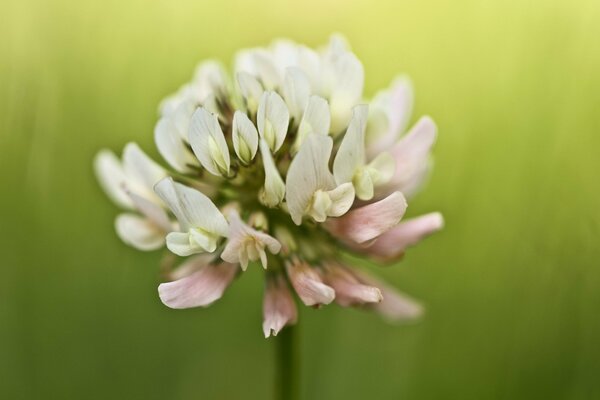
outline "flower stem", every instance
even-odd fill
[[[278,400],[299,400],[299,363],[298,340],[298,332],[296,326],[288,326],[281,331],[277,337],[277,361],[276,365],[275,398]]]

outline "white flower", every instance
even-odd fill
[[[328,164],[333,144],[331,137],[320,135],[310,135],[304,143],[292,161],[288,171],[286,184],[288,209],[292,219],[299,226],[303,215],[309,215],[318,222],[323,222],[329,216],[342,216],[351,206],[354,199],[354,190],[351,184],[347,183],[336,186],[333,176],[329,170]]]
[[[165,242],[169,251],[183,257],[195,255],[168,276],[174,281],[158,286],[162,302],[170,308],[205,307],[221,297],[233,279],[247,269],[250,263],[260,263],[267,271],[263,310],[263,332],[267,337],[296,322],[297,312],[290,287],[305,305],[317,307],[336,301],[339,305],[371,308],[392,320],[416,319],[423,311],[419,304],[355,268],[341,264],[337,254],[348,252],[384,263],[400,259],[408,247],[444,226],[440,213],[432,213],[402,221],[407,208],[406,198],[415,193],[426,177],[431,165],[429,154],[438,130],[431,117],[422,117],[406,135],[414,95],[408,78],[395,78],[390,88],[381,91],[369,102],[363,98],[364,73],[362,64],[342,37],[335,34],[325,48],[314,50],[288,40],[277,40],[269,47],[243,50],[236,55],[231,79],[219,62],[210,61],[200,64],[192,80],[160,104],[160,117],[153,133],[159,153],[177,173],[169,174],[134,145],[127,145],[121,162],[111,153],[103,151],[95,159],[98,178],[110,197],[129,212],[116,217],[117,234],[127,243],[142,250],[158,248]]]
[[[287,325],[295,324],[297,320],[297,311],[295,303],[286,281],[282,275],[267,277],[263,306],[263,311],[264,315],[263,322],[263,331],[266,338],[271,335],[276,336],[283,327]]]
[[[265,141],[272,152],[276,152],[281,146],[287,134],[289,119],[289,112],[282,98],[275,92],[269,91],[263,93],[258,107],[257,122],[258,129],[261,139]]]
[[[376,186],[386,183],[391,179],[394,169],[394,161],[392,157],[389,153],[382,153],[367,165],[366,163],[365,146],[365,133],[368,111],[368,107],[365,105],[355,106],[352,119],[338,151],[333,166],[334,176],[338,184],[352,182],[358,198],[362,200],[370,200],[374,195],[374,190]]]
[[[205,169],[214,175],[220,175],[225,176],[229,175],[230,161],[230,156],[228,147],[223,133],[216,116],[205,109],[201,107],[196,110],[192,116],[189,133],[189,141],[196,156]]]
[[[180,224],[181,232],[170,232],[166,238],[167,247],[177,255],[186,256],[196,253],[207,252],[214,252],[217,246],[217,242],[220,237],[228,237],[228,225],[223,215],[210,199],[200,192],[175,182],[170,178],[165,178],[155,185],[155,191],[163,200],[177,218]]]
[[[281,203],[285,195],[285,185],[275,164],[267,143],[264,139],[261,139],[259,143],[260,150],[264,167],[265,177],[264,187],[263,188],[259,195],[260,202],[269,207],[275,207]]]
[[[258,231],[245,224],[240,218],[237,212],[233,211],[229,215],[229,233],[227,243],[221,255],[222,259],[230,263],[240,263],[242,270],[246,271],[249,261],[255,261],[260,260],[263,268],[267,269],[267,257],[265,247],[270,253],[275,254],[280,253],[281,245],[275,238],[263,232]]]
[[[115,219],[115,226],[118,236],[126,243],[140,250],[154,250],[164,245],[164,237],[166,233],[173,229],[173,224],[163,209],[164,203],[153,193],[152,188],[155,183],[166,176],[166,171],[151,160],[135,143],[129,143],[124,147],[122,163],[110,150],[103,150],[96,155],[95,162],[95,172],[106,193],[115,203],[123,208],[136,211],[139,213],[129,212],[121,214]]]
[[[246,115],[240,111],[236,111],[233,120],[232,137],[235,153],[242,163],[249,164],[255,156],[258,148],[258,133],[256,128],[254,125]]]

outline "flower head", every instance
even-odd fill
[[[326,47],[316,51],[290,41],[276,41],[268,47],[244,50],[238,53],[231,78],[219,62],[210,61],[200,64],[192,80],[162,102],[154,136],[158,151],[174,172],[169,172],[146,156],[136,144],[127,144],[121,161],[108,151],[100,151],[95,162],[98,178],[112,201],[130,211],[117,217],[117,233],[126,243],[144,251],[166,246],[171,253],[189,258],[169,275],[172,281],[159,286],[161,302],[172,308],[205,307],[221,297],[231,282],[254,263],[266,268],[263,330],[266,337],[277,334],[284,326],[297,322],[296,304],[292,292],[307,306],[320,307],[331,303],[372,309],[395,321],[418,317],[423,309],[418,303],[353,266],[343,264],[340,253],[355,253],[383,263],[400,259],[408,247],[441,228],[444,222],[438,212],[402,221],[410,197],[420,188],[430,168],[430,151],[438,132],[432,119],[424,116],[405,134],[414,101],[412,87],[406,76],[395,79],[390,88],[377,93],[370,102],[363,97],[364,73],[362,64],[341,36],[334,36]]]

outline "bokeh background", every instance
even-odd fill
[[[410,251],[402,263],[379,272],[392,282],[425,302],[429,314],[419,325],[389,327],[374,315],[333,306],[320,310],[302,309],[303,399],[600,399],[600,40],[600,4],[597,0],[415,1],[330,0],[280,1],[6,0],[0,15],[0,399],[268,399],[272,392],[274,342],[261,335],[262,272],[255,268],[242,276],[220,302],[208,309],[172,311],[160,304],[157,294],[160,253],[142,254],[121,244],[112,230],[117,211],[96,185],[90,164],[97,149],[107,146],[118,152],[131,139],[158,158],[152,138],[159,100],[189,78],[197,61],[215,56],[229,63],[239,47],[265,44],[282,35],[314,46],[324,43],[333,31],[346,34],[365,66],[367,95],[388,84],[398,71],[410,74],[417,90],[416,115],[430,113],[441,127],[435,151],[436,168],[427,188],[409,205],[410,215],[439,209],[446,216],[447,229]]]

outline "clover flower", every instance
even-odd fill
[[[98,179],[111,199],[127,211],[116,218],[117,235],[126,243],[140,250],[154,250],[163,246],[178,256],[191,257],[169,273],[170,282],[159,285],[159,298],[170,308],[206,307],[221,297],[231,282],[254,262],[265,269],[264,336],[276,335],[284,326],[297,322],[297,311],[293,291],[304,305],[317,307],[335,302],[342,306],[360,306],[373,309],[392,321],[418,317],[423,309],[416,301],[343,261],[345,252],[384,262],[398,261],[408,247],[441,228],[444,221],[438,212],[403,221],[408,199],[419,189],[430,169],[430,151],[438,132],[432,119],[424,116],[406,133],[413,102],[412,86],[406,76],[395,79],[390,88],[377,93],[370,102],[363,99],[364,67],[340,36],[334,36],[326,47],[316,50],[282,39],[267,47],[242,50],[236,57],[232,80],[218,61],[201,62],[192,80],[162,102],[154,136],[158,151],[174,172],[169,172],[150,159],[135,143],[126,145],[121,162],[107,149],[98,153],[95,164]]]

